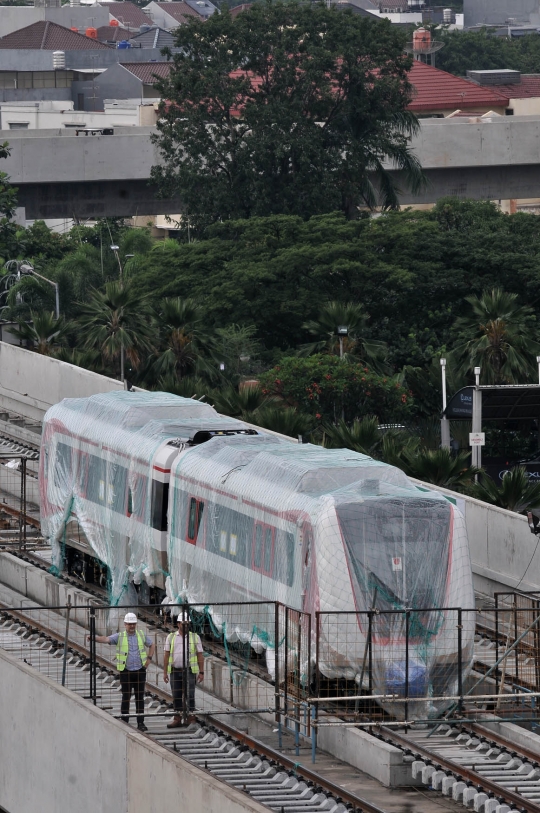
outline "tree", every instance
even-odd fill
[[[326,355],[315,355],[308,358],[284,357],[279,364],[259,378],[263,393],[281,398],[286,404],[314,417],[323,424],[335,423],[343,411],[345,420],[349,422],[360,416],[375,415],[382,422],[396,422],[406,418],[412,405],[410,395],[395,378],[382,376],[368,370],[363,364]]]
[[[55,350],[65,344],[66,334],[69,327],[61,316],[58,320],[53,312],[49,312],[43,311],[38,313],[30,312],[31,322],[20,322],[18,328],[11,327],[11,332],[22,341],[29,342],[34,350],[38,353],[45,355],[55,355]]]
[[[175,31],[175,51],[170,76],[155,83],[163,99],[155,137],[163,162],[153,168],[152,176],[164,195],[181,194],[190,224],[276,213],[296,213],[303,217],[338,209],[355,218],[359,206],[398,208],[397,188],[384,162],[398,167],[413,190],[424,184],[421,169],[407,142],[418,126],[415,116],[406,109],[413,95],[406,74],[412,62],[402,51],[406,36],[385,20],[373,20],[326,6],[267,0],[232,19],[227,10],[211,16],[203,25],[191,17]]]
[[[335,425],[324,426],[324,432],[323,445],[328,448],[347,448],[360,453],[376,457],[376,453],[380,448],[382,443],[383,435],[379,428],[379,422],[377,418],[372,416],[366,416],[360,420],[356,418],[350,426],[342,419]]]
[[[418,451],[405,448],[399,457],[394,460],[393,464],[399,466],[406,474],[419,480],[450,489],[458,490],[470,486],[479,470],[475,467],[469,465],[469,453],[464,451],[455,456],[447,449],[428,450]]]
[[[177,298],[163,299],[158,316],[162,331],[164,348],[155,360],[150,358],[150,366],[153,370],[153,375],[172,376],[180,380],[184,375],[203,371],[213,372],[213,366],[206,361],[204,356],[208,349],[209,340],[208,331],[205,325],[203,309],[190,298],[183,299]]]
[[[122,285],[118,282],[111,282],[106,284],[103,291],[96,290],[92,292],[87,303],[82,306],[79,322],[80,333],[86,349],[98,349],[105,363],[111,363],[116,372],[120,372],[119,363],[122,349],[135,370],[139,367],[145,353],[149,353],[153,349],[154,331],[148,305],[137,289],[127,281]]]
[[[454,328],[464,337],[470,337],[455,351],[458,358],[463,359],[465,369],[472,371],[475,366],[482,366],[482,382],[488,384],[501,384],[522,383],[534,373],[532,358],[540,349],[540,345],[531,338],[531,329],[534,323],[532,308],[519,305],[516,294],[509,294],[497,288],[485,292],[479,297],[474,295],[465,298],[469,305],[469,313],[459,318]]]
[[[361,305],[356,303],[344,303],[333,301],[325,304],[320,311],[317,319],[304,323],[301,327],[316,337],[316,341],[303,345],[299,349],[299,355],[305,356],[326,351],[332,354],[341,356],[343,350],[343,357],[353,354],[380,372],[388,372],[386,363],[387,349],[383,343],[366,341],[363,335],[366,329],[368,317]],[[348,332],[344,335],[339,335],[339,327],[344,327]]]
[[[540,507],[540,483],[530,483],[526,470],[520,466],[516,466],[507,473],[499,486],[486,474],[482,473],[480,482],[476,484],[472,492],[475,497],[496,506],[520,513],[525,513],[528,509]]]

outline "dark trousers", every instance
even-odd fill
[[[130,700],[132,691],[134,692],[135,696],[136,711],[138,724],[144,721],[144,694],[146,679],[146,668],[142,667],[138,670],[130,670],[125,669],[120,672],[120,680],[122,696],[121,705],[121,717],[129,717]]]
[[[174,708],[175,712],[181,712],[183,708],[183,689],[184,669],[177,669],[173,667],[171,673],[171,688],[174,704]],[[196,676],[188,669],[188,684],[187,688],[188,702],[188,710],[191,714],[195,709],[195,694]]]

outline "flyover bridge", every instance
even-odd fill
[[[153,127],[116,127],[112,135],[77,136],[73,130],[25,130],[0,132],[0,140],[10,142],[12,153],[0,166],[19,189],[19,204],[25,207],[27,218],[125,216],[176,213],[182,211],[181,199],[158,199],[156,189],[149,181],[152,167],[160,162],[159,152],[149,137],[157,130]],[[400,197],[403,205],[432,203],[445,196],[492,200],[540,197],[540,116],[504,117],[494,115],[486,118],[427,119],[420,122],[419,132],[412,140],[412,147],[424,169],[428,184],[417,196],[404,191]]]

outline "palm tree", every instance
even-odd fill
[[[521,466],[516,466],[505,475],[499,487],[487,474],[481,474],[481,482],[477,483],[472,492],[474,497],[496,506],[520,513],[524,513],[529,509],[540,507],[540,483],[530,483],[526,470]]]
[[[174,376],[181,380],[183,376],[196,372],[207,372],[211,375],[216,367],[204,356],[209,354],[210,337],[206,328],[203,309],[190,298],[183,299],[178,297],[165,299],[161,303],[159,318],[162,327],[164,350],[160,353],[155,362],[155,372],[162,376]]]
[[[386,358],[387,354],[387,348],[385,344],[380,342],[369,342],[363,338],[369,316],[365,312],[361,304],[350,302],[346,304],[332,300],[322,307],[316,320],[310,320],[301,326],[315,337],[315,341],[300,346],[297,352],[301,356],[307,356],[315,353],[326,352],[336,355],[345,355],[354,354],[361,357],[366,363],[370,363],[373,368],[383,372],[387,370]],[[337,329],[341,326],[347,327],[347,334],[340,336]]]
[[[375,455],[382,445],[383,435],[379,429],[379,420],[373,416],[366,416],[360,420],[356,418],[350,427],[343,419],[339,421],[336,426],[328,425],[324,427],[323,445],[328,448],[347,448],[368,455]]]
[[[93,290],[87,303],[82,306],[82,315],[78,322],[86,349],[98,349],[104,361],[116,367],[123,351],[130,362],[135,369],[139,367],[145,353],[152,352],[154,340],[154,331],[147,299],[141,296],[134,286],[128,282],[109,282],[102,291]]]
[[[280,402],[278,398],[266,396],[258,384],[250,384],[237,389],[233,386],[221,388],[213,393],[212,398],[214,405],[218,412],[233,417],[242,418],[247,414],[252,414],[266,406],[277,406]]]
[[[264,394],[258,384],[251,384],[237,389],[231,386],[215,391],[208,396],[218,412],[236,418],[263,428],[293,437],[308,434],[313,428],[313,419],[309,416],[299,412],[293,407],[285,406],[282,400]]]
[[[69,327],[61,316],[58,320],[53,312],[42,311],[37,313],[31,312],[31,322],[19,322],[19,328],[11,328],[11,333],[21,340],[29,342],[34,350],[38,353],[49,356],[55,354],[55,350],[60,347],[65,343],[65,338]]]
[[[516,294],[509,294],[499,289],[484,292],[480,297],[470,296],[465,299],[469,305],[469,313],[459,318],[454,326],[467,339],[455,352],[469,372],[476,366],[482,366],[482,383],[491,384],[503,384],[522,383],[534,373],[532,358],[540,351],[540,345],[531,339],[532,308],[518,304]]]
[[[460,489],[471,485],[475,476],[480,470],[473,466],[469,465],[469,453],[464,451],[453,457],[449,449],[443,448],[435,450],[424,450],[417,453],[412,453],[407,450],[402,454],[402,463],[401,468],[410,476],[428,483],[451,489]]]
[[[280,433],[295,438],[299,435],[307,435],[312,431],[314,422],[311,416],[299,412],[293,407],[265,406],[252,413],[247,413],[243,416],[243,420],[265,429]]]

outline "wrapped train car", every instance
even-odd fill
[[[461,631],[461,656],[458,656],[454,608],[475,606],[465,522],[456,507],[439,494],[417,489],[400,470],[349,450],[327,450],[313,445],[298,445],[221,416],[207,404],[162,393],[127,393],[119,391],[83,399],[68,399],[51,408],[44,419],[40,477],[43,533],[52,543],[55,564],[60,570],[65,556],[80,567],[102,567],[110,580],[112,601],[118,601],[129,581],[138,585],[140,600],[159,598],[166,589],[169,599],[210,605],[216,624],[226,623],[226,637],[249,641],[256,648],[266,648],[270,671],[273,657],[274,617],[246,604],[231,617],[219,602],[279,602],[314,616],[319,611],[319,670],[330,679],[343,677],[361,682],[366,658],[367,610],[379,611],[371,628],[370,654],[375,693],[402,695],[405,682],[423,704],[428,697],[455,694],[458,662],[465,671],[471,663],[474,631],[472,623]],[[84,530],[84,545],[68,532],[73,519]],[[438,713],[445,705],[437,701],[419,714]]]

